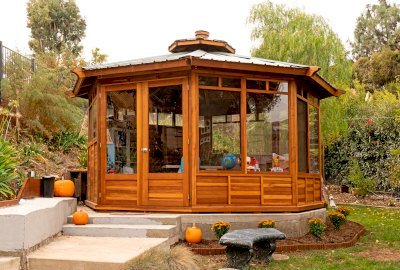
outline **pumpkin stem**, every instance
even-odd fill
[[[192,227],[196,227],[196,224],[197,223],[193,222]]]

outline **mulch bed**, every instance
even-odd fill
[[[327,221],[327,228],[320,239],[309,233],[302,237],[296,238],[288,238],[284,240],[277,240],[277,252],[301,250],[322,249],[331,249],[349,247],[355,244],[359,238],[364,232],[364,227],[356,222],[348,221],[338,230],[335,229],[329,221]],[[187,246],[195,253],[201,255],[215,255],[224,254],[225,250],[225,246],[220,245],[217,240],[204,240],[198,244],[190,244],[186,242],[180,242],[180,244]]]

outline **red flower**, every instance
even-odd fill
[[[370,126],[371,125],[375,123],[374,122],[372,119],[368,119],[367,122]]]

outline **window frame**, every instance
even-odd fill
[[[196,175],[227,174],[246,174],[263,176],[261,175],[282,176],[289,176],[293,170],[292,163],[293,158],[290,150],[292,146],[292,143],[290,139],[291,126],[290,124],[292,120],[290,111],[292,107],[290,96],[292,95],[290,86],[293,81],[291,78],[258,78],[253,76],[239,75],[235,76],[231,74],[217,73],[219,74],[211,73],[206,73],[200,72],[196,74],[196,87],[199,94],[200,90],[232,91],[241,93],[240,108],[241,133],[240,137],[241,147],[240,149],[241,153],[241,158],[242,164],[246,160],[247,154],[247,102],[246,98],[248,92],[255,93],[287,95],[288,97],[288,122],[289,124],[288,129],[289,167],[287,172],[272,172],[264,171],[258,172],[247,170],[247,166],[242,165],[240,171],[220,170],[200,170],[199,166],[196,166]],[[269,81],[287,83],[288,85],[288,92],[271,91],[269,90]],[[266,90],[247,89],[246,80],[266,81]],[[241,79],[241,88],[222,87],[222,78]],[[218,77],[218,86],[210,86],[200,85],[199,81],[199,77]],[[199,144],[199,138],[197,134],[197,139],[196,155],[198,158],[200,149]],[[199,132],[199,121],[200,117],[198,109],[197,114],[197,133]],[[199,109],[199,95],[197,95],[196,103]]]

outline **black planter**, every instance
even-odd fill
[[[54,187],[55,177],[53,176],[44,176],[42,177],[43,189],[43,197],[47,198],[51,198],[54,197]]]

